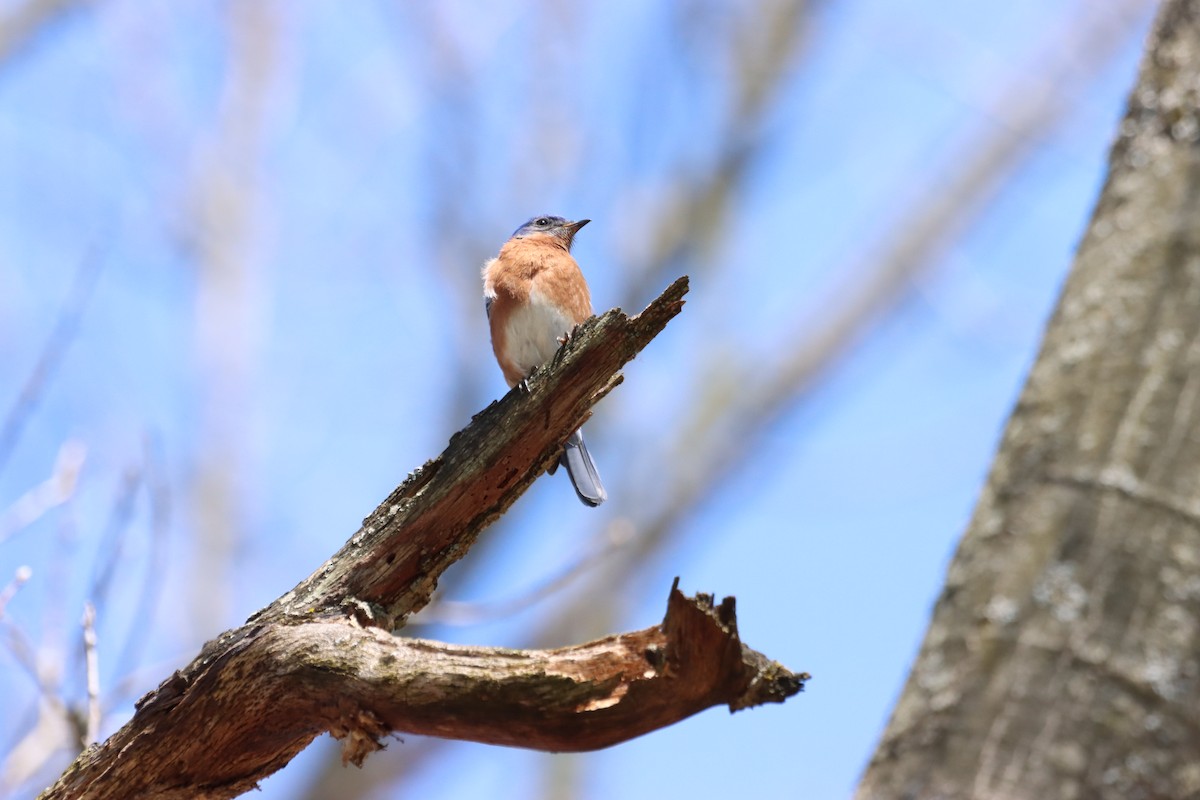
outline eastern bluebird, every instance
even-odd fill
[[[591,220],[573,222],[557,216],[538,216],[519,227],[501,249],[497,257],[488,261],[483,268],[484,294],[494,354],[509,386],[513,387],[527,378],[534,369],[550,361],[575,327],[593,315],[588,286],[577,263],[570,253],[574,235]],[[581,501],[593,507],[604,501],[607,496],[580,429],[568,438],[559,461],[564,466]]]

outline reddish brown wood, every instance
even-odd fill
[[[739,642],[731,597],[714,609],[711,596],[687,599],[673,587],[664,623],[652,628],[553,651],[522,651],[458,646],[396,637],[391,631],[427,602],[441,572],[465,553],[484,527],[505,510],[556,457],[563,440],[584,421],[594,404],[621,380],[617,371],[649,342],[680,309],[688,284],[684,277],[633,319],[615,310],[582,326],[548,369],[477,416],[468,427],[454,436],[445,452],[409,477],[322,568],[241,626],[206,644],[199,656],[141,700],[132,719],[104,743],[83,752],[43,798],[228,798],[242,793],[285,764],[319,734],[328,731],[343,742],[345,759],[359,764],[395,731],[557,751],[593,749],[624,741],[721,703],[736,709],[783,700],[801,690],[807,675],[792,673]]]

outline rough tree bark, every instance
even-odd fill
[[[1110,161],[1107,181],[1029,379],[1009,423],[977,510],[951,566],[921,652],[857,794],[858,798],[1179,798],[1200,796],[1200,477],[1200,1],[1168,0],[1159,13]]]
[[[440,574],[555,460],[562,441],[588,417],[592,406],[621,381],[618,372],[679,312],[688,281],[680,279],[635,318],[614,310],[581,326],[547,369],[479,414],[468,427],[453,436],[445,452],[408,477],[325,566],[241,626],[206,644],[199,656],[141,700],[131,721],[102,744],[84,751],[43,798],[228,798],[252,788],[326,730],[343,741],[344,760],[360,763],[392,732],[408,732],[557,751],[593,749],[628,739],[721,703],[734,710],[785,699],[801,690],[807,675],[792,673],[739,642],[732,598],[718,605],[706,594],[689,600],[673,587],[662,625],[559,650],[533,651],[458,646],[396,637],[391,632],[427,603]]]

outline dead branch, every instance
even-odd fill
[[[158,738],[152,750],[162,758],[117,760],[106,775],[88,788],[88,796],[145,796],[229,797],[251,788],[264,774],[263,765],[280,766],[326,729],[343,741],[343,760],[357,764],[384,746],[380,740],[395,731],[557,751],[578,751],[604,747],[672,723],[718,703],[734,709],[787,698],[801,689],[802,679],[739,643],[730,600],[714,610],[710,596],[689,600],[674,588],[663,624],[573,647],[547,651],[468,647],[397,637],[376,628],[363,628],[344,618],[297,625],[258,625],[245,641],[224,651],[176,703],[153,703],[153,709],[141,712]],[[180,762],[202,779],[180,786]]]
[[[620,381],[619,371],[681,310],[688,280],[681,278],[633,319],[615,309],[582,325],[548,368],[480,414],[451,440],[447,449],[397,488],[338,553],[310,577],[236,629],[206,644],[197,658],[141,700],[131,721],[102,745],[85,751],[43,797],[234,797],[284,765],[325,730],[342,740],[345,759],[359,764],[391,732],[407,732],[556,751],[593,749],[624,741],[721,703],[735,710],[795,695],[808,676],[794,674],[739,642],[731,597],[714,609],[711,596],[687,600],[674,588],[663,625],[561,650],[529,651],[453,646],[394,637],[390,632],[427,602],[443,570],[466,553],[481,531],[510,505],[555,458],[563,440],[589,416],[591,407]]]

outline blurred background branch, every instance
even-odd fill
[[[62,20],[67,14],[90,4],[91,0],[25,0],[25,2],[11,3],[9,8],[0,10],[0,68],[30,46],[49,29]]]
[[[189,224],[185,234],[196,271],[195,302],[195,343],[200,392],[197,450],[187,500],[195,527],[192,623],[199,636],[207,638],[223,628],[232,611],[233,563],[248,534],[244,528],[253,450],[247,446],[250,435],[244,410],[251,407],[260,386],[263,329],[269,319],[269,259],[256,224],[262,202],[260,185],[263,139],[279,48],[277,11],[273,2],[235,3],[226,4],[226,60],[212,132],[197,143],[187,206]]]
[[[80,320],[92,295],[103,260],[94,253],[90,253],[80,261],[68,295],[57,315],[55,322],[42,348],[34,365],[0,427],[0,473],[8,462],[30,417],[36,410],[39,402],[58,369],[65,352],[77,334]]]

